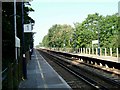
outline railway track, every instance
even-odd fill
[[[84,81],[78,77],[77,77],[73,74],[67,70],[65,68],[61,67],[61,65],[54,61],[55,60],[57,59],[55,59],[53,60],[53,56],[52,58],[49,54],[42,52],[39,53],[45,58],[45,59],[54,69],[64,80],[68,83],[73,90],[79,89],[82,90],[97,90],[95,88]]]
[[[102,70],[102,72],[98,70],[97,70],[94,68],[92,68],[88,66],[81,64],[78,65],[74,63],[67,58],[64,57],[60,55],[57,55],[54,53],[55,54],[51,53],[53,54],[46,52],[42,52],[40,50],[40,54],[41,52],[43,56],[46,57],[47,55],[47,61],[48,59],[48,58],[52,60],[52,62],[54,62],[58,64],[60,66],[65,69],[69,72],[71,73],[76,77],[83,82],[83,80],[85,84],[81,84],[84,86],[86,83],[86,86],[89,86],[89,89],[92,88],[100,90],[119,90],[120,86],[120,83],[115,81],[115,80],[112,79],[105,76],[106,75],[103,75],[99,74],[104,72]],[[63,77],[64,79],[64,76]]]

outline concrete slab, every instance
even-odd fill
[[[59,74],[58,76],[58,74],[46,61],[39,53],[37,50],[34,50],[32,57],[32,59],[28,62],[27,69],[27,78],[28,76],[27,80],[22,81],[19,86],[19,89],[24,88],[40,88],[40,90],[42,89],[44,90],[52,88],[50,89],[54,90],[53,89],[57,90],[55,89],[60,90],[58,89],[63,90],[72,90],[71,88]]]

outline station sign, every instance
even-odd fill
[[[94,40],[93,39],[92,44],[98,44],[98,40]]]
[[[24,33],[27,33],[32,32],[32,24],[24,24]]]

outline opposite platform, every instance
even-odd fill
[[[89,57],[94,58],[101,60],[104,60],[112,62],[120,63],[120,57],[116,57],[108,56],[101,56],[88,54],[80,54],[78,53],[74,55]],[[72,54],[73,54],[73,53],[72,52]]]
[[[50,90],[50,89],[53,90],[72,90],[70,86],[65,82],[63,78],[59,75],[57,73],[46,61],[39,53],[38,51],[34,49],[33,56],[32,54],[32,59],[28,62],[27,69],[27,79],[21,82],[19,86],[19,89],[28,88],[28,89],[32,88],[30,89]]]

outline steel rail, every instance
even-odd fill
[[[83,80],[97,89],[102,90],[109,90],[109,88],[96,82],[93,80],[83,75],[80,75],[80,73],[77,73],[69,68],[69,67],[66,66],[68,65],[62,65],[64,64],[60,62],[62,61],[55,60],[58,61],[55,63],[59,63],[59,65],[66,69],[75,75]],[[61,60],[63,59],[59,56],[56,56],[54,52],[54,54],[47,53],[46,51],[46,53],[51,55],[53,59],[54,58],[61,59]],[[114,83],[115,84],[114,80],[113,82],[110,83],[113,84]],[[64,60],[64,62],[65,62],[65,61]],[[67,61],[67,63],[68,63],[68,62]],[[60,63],[61,63],[61,64],[60,65]],[[73,68],[74,68],[74,67],[73,66]],[[116,82],[116,84],[117,84],[117,83]]]

